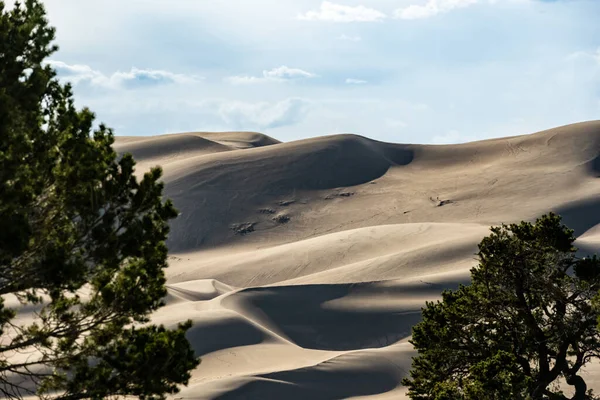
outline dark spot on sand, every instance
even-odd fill
[[[283,200],[278,202],[278,204],[281,206],[288,206],[295,203],[297,201],[293,200]]]
[[[356,193],[352,192],[339,192],[341,193],[336,193],[330,194],[325,197],[325,199],[332,199],[340,197],[350,197],[354,195]]]
[[[284,214],[280,214],[273,218],[273,221],[282,224],[286,223],[290,221],[290,217],[289,216]]]
[[[249,222],[247,223],[241,223],[232,225],[231,228],[237,235],[244,235],[252,232],[255,230],[254,228],[256,224],[255,222]]]

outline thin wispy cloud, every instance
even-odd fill
[[[147,69],[140,69],[133,67],[129,72],[116,72],[110,76],[110,81],[121,87],[129,87],[150,85],[172,83],[182,84],[198,82],[202,80],[202,77],[173,73],[168,71]]]
[[[315,74],[296,68],[291,68],[284,65],[281,66],[268,71],[263,71],[263,75],[265,78],[280,79],[286,79],[307,78],[311,78],[316,76]]]
[[[457,9],[464,8],[472,5],[478,3],[478,0],[427,0],[427,2],[423,4],[414,4],[394,10],[394,17],[398,19],[404,19],[408,20],[413,19],[422,19],[431,17]]]
[[[381,11],[361,5],[357,6],[350,6],[334,3],[327,1],[323,1],[318,10],[312,10],[302,14],[298,15],[298,19],[309,21],[325,21],[342,23],[357,22],[374,22],[381,21],[386,18],[386,15]]]
[[[593,51],[577,51],[567,56],[567,59],[572,60],[581,59],[588,60],[594,62],[600,66],[600,47]]]
[[[346,84],[350,84],[357,85],[369,83],[365,80],[352,78],[347,78],[345,81]]]
[[[251,84],[255,84],[269,82],[281,82],[292,81],[316,77],[316,74],[297,68],[291,68],[282,64],[282,66],[274,68],[270,70],[263,70],[262,76],[254,76],[244,75],[232,76],[225,79],[230,83],[236,85]]]
[[[87,65],[81,64],[68,64],[64,62],[55,60],[47,61],[55,70],[58,74],[59,78],[70,82],[74,85],[87,84],[94,86],[113,89],[142,87],[147,86],[154,86],[164,84],[171,84],[192,83],[201,81],[202,77],[191,75],[178,74],[167,71],[148,69],[141,69],[133,67],[127,72],[117,71],[110,75],[106,75],[99,71]]]

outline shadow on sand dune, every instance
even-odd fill
[[[410,164],[414,157],[414,149],[409,145],[397,145],[377,142],[355,135],[337,135],[313,140],[285,143],[258,149],[230,152],[218,159],[208,159],[196,165],[184,174],[166,184],[165,194],[173,200],[182,215],[171,223],[171,233],[168,244],[171,251],[183,252],[231,239],[230,224],[255,221],[257,208],[269,203],[275,203],[283,198],[294,198],[298,194],[363,184],[382,177],[393,166]]]
[[[379,363],[369,363],[370,360],[361,359],[360,354],[347,354],[315,366],[295,370],[278,372],[260,375],[238,388],[215,398],[220,400],[241,399],[268,399],[329,400],[342,399],[350,397],[372,395],[389,392],[398,386],[399,382],[406,371],[400,369],[391,361],[381,364],[382,355],[378,355]]]
[[[600,155],[598,155],[590,162],[589,166],[591,173],[597,177],[600,177]]]
[[[564,224],[570,228],[575,230],[575,235],[577,236],[581,235],[596,225],[600,224],[600,196],[595,197],[582,200],[566,204],[556,209],[555,212],[562,216]]]
[[[192,326],[186,335],[197,357],[223,349],[256,344],[260,343],[268,339],[268,335],[248,321],[241,317],[233,315],[212,320],[203,320],[199,321]]]
[[[585,243],[577,243],[576,241],[575,245],[578,249],[577,254],[580,257],[587,257],[591,256],[595,254],[600,256],[600,250],[597,245],[592,245]]]
[[[308,285],[267,288],[246,289],[224,300],[223,306],[244,310],[249,315],[264,315],[283,334],[296,344],[305,348],[337,351],[384,347],[411,335],[411,327],[421,319],[420,309],[410,309],[402,308],[402,303],[398,302],[398,309],[389,308],[381,309],[366,307],[360,310],[335,306],[327,303],[348,295],[352,289],[352,285]]]
[[[175,181],[167,184],[166,191],[175,194],[185,187],[187,196],[200,192],[205,193],[225,191],[245,192],[252,193],[259,190],[263,194],[280,194],[295,190],[321,190],[358,185],[378,178],[385,174],[392,165],[409,165],[414,160],[414,151],[410,145],[401,145],[378,142],[355,135],[337,135],[313,140],[267,147],[255,152],[236,153],[230,157],[224,157],[218,161],[200,165]]]

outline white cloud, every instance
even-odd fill
[[[307,114],[310,103],[306,100],[298,98],[289,98],[282,101],[274,103],[265,102],[253,103],[249,103],[236,101],[223,103],[219,108],[219,115],[226,124],[234,129],[269,129],[292,125],[298,122]]]
[[[202,78],[194,75],[186,75],[173,73],[168,71],[132,68],[127,72],[118,71],[108,76],[99,71],[92,69],[90,66],[81,64],[68,64],[61,61],[51,60],[47,62],[56,70],[59,77],[76,85],[84,83],[88,83],[93,86],[115,89],[122,88],[129,88],[151,86],[174,83],[193,83],[202,80]]]
[[[262,83],[266,81],[267,80],[263,77],[257,77],[244,75],[241,75],[237,76],[233,76],[226,78],[226,82],[227,81],[232,84],[236,85],[253,84],[258,83]]]
[[[567,56],[567,60],[584,60],[591,61],[599,65],[600,65],[600,47],[594,51],[578,51],[571,54]]]
[[[310,78],[316,75],[303,70],[294,68],[290,68],[284,65],[273,69],[269,71],[263,71],[263,75],[265,78],[284,79],[305,78]]]
[[[352,78],[347,78],[345,81],[346,84],[365,84],[368,82],[365,80],[358,79]]]
[[[309,11],[298,16],[299,20],[314,21],[347,22],[374,22],[383,20],[386,16],[385,14],[375,9],[369,8],[361,5],[357,6],[348,6],[334,3],[327,1],[323,1],[318,11]]]
[[[89,65],[77,64],[70,65],[61,61],[51,60],[47,62],[57,73],[59,77],[64,78],[74,84],[77,84],[83,81],[88,81],[100,84],[106,77],[98,71],[93,70]]]
[[[134,67],[128,72],[117,72],[111,75],[110,80],[117,85],[141,84],[140,85],[159,83],[193,83],[202,80],[202,78],[194,75],[194,76],[173,73],[168,71],[145,69],[139,69]]]
[[[400,19],[420,19],[432,17],[438,14],[448,12],[455,9],[464,8],[474,4],[478,3],[478,0],[427,0],[426,4],[414,4],[395,10],[394,17]]]
[[[282,65],[282,66],[274,68],[270,70],[263,70],[262,75],[259,77],[244,75],[228,77],[226,80],[233,84],[250,84],[270,82],[282,82],[316,77],[318,75],[296,68],[292,68]]]
[[[351,36],[343,34],[337,38],[338,40],[347,41],[357,42],[362,40],[363,39],[359,36]]]

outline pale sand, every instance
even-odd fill
[[[117,138],[117,151],[131,151],[139,162],[139,174],[152,165],[163,165],[167,196],[173,199],[182,214],[171,226],[168,305],[155,314],[153,321],[170,325],[189,318],[196,322],[188,336],[202,361],[188,387],[175,397],[189,399],[405,399],[401,381],[409,369],[414,353],[409,343],[411,326],[418,321],[424,301],[438,299],[442,290],[468,281],[477,245],[491,225],[529,220],[549,211],[557,211],[576,232],[583,252],[595,252],[600,246],[600,121],[567,126],[529,135],[456,145],[438,146],[388,144],[353,135],[336,135],[285,143],[253,132],[191,133],[145,138]],[[600,367],[588,367],[592,386],[600,390]]]

